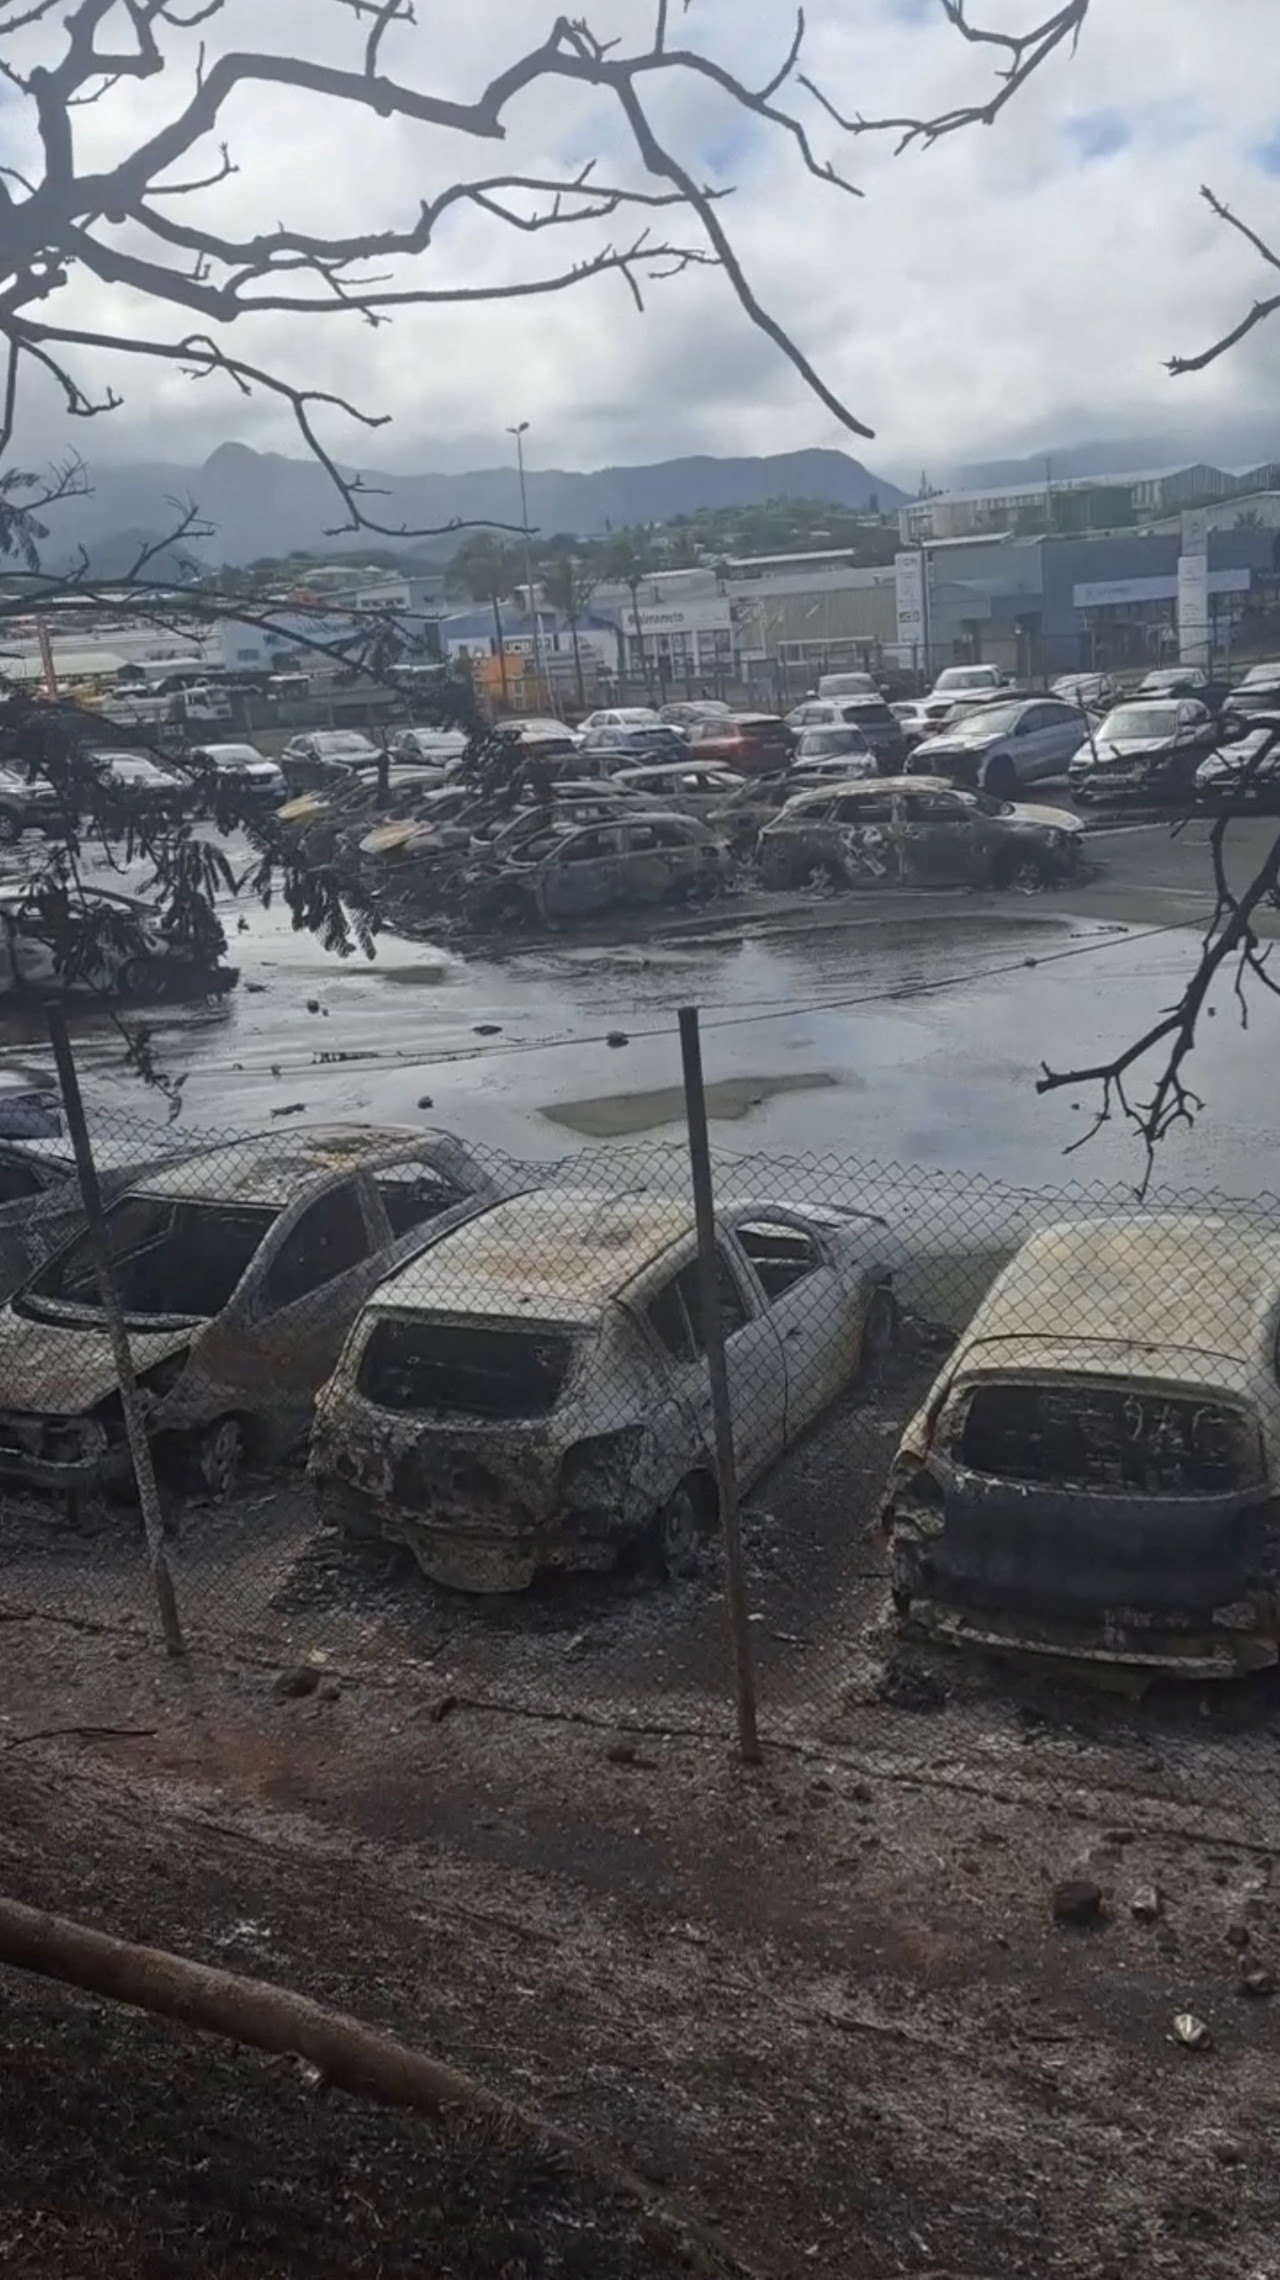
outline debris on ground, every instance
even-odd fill
[[[1079,1926],[1092,1925],[1100,1921],[1103,1910],[1103,1892],[1093,1880],[1077,1877],[1061,1879],[1055,1886],[1052,1895],[1052,1913],[1057,1923]]]

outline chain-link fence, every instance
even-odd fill
[[[1157,1796],[1182,1810],[1224,1810],[1263,1843],[1279,1825],[1273,1664],[1280,1635],[1280,1203],[1078,1187],[1040,1191],[853,1159],[715,1154],[717,1304],[729,1386],[755,1680],[764,1737],[938,1778]],[[403,1665],[457,1697],[721,1735],[733,1728],[707,1352],[688,1157],[679,1142],[591,1151],[552,1167],[522,1165],[440,1133],[304,1126],[281,1116],[264,1134],[208,1134],[106,1118],[94,1126],[109,1247],[156,1465],[178,1606],[191,1651],[384,1674]],[[0,1606],[154,1635],[155,1621],[119,1390],[71,1168],[59,1143],[4,1143],[0,1216]]]

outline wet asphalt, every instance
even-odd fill
[[[1206,826],[1126,821],[1091,832],[1089,877],[1066,891],[1028,896],[875,892],[814,901],[750,898],[642,939],[494,946],[479,954],[382,935],[375,960],[335,960],[278,913],[227,905],[225,917],[242,984],[226,1004],[149,1015],[161,1063],[186,1074],[184,1120],[204,1130],[258,1127],[282,1109],[301,1116],[445,1126],[525,1158],[551,1159],[603,1141],[680,1140],[677,1007],[700,1006],[715,1139],[721,1152],[838,1155],[983,1173],[1017,1183],[1138,1180],[1142,1151],[1115,1120],[1069,1161],[1063,1154],[1090,1126],[1097,1091],[1083,1084],[1044,1098],[1034,1088],[1041,1065],[1086,1066],[1114,1052],[1174,1000],[1191,968],[1212,897]],[[1208,1104],[1193,1128],[1168,1143],[1159,1174],[1167,1186],[1245,1195],[1280,1189],[1268,1142],[1276,1113],[1279,1005],[1262,1001],[1245,1036],[1229,982],[1217,992],[1190,1070]],[[75,1022],[85,1089],[99,1112],[160,1113],[121,1064],[119,1041],[102,1014],[81,1012]],[[0,1060],[47,1066],[38,1022],[10,1016]],[[1269,843],[1274,823],[1234,825],[1235,862],[1241,869]]]

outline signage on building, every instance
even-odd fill
[[[925,617],[925,558],[922,551],[896,553],[894,565],[897,632],[897,642],[900,649],[911,650],[922,648],[927,640]]]
[[[1208,519],[1205,509],[1186,511],[1182,517],[1182,545],[1177,574],[1177,613],[1180,662],[1201,667],[1208,664],[1211,650],[1210,589],[1207,555]]]
[[[1078,583],[1073,588],[1073,605],[1077,610],[1175,600],[1179,592],[1179,578],[1167,577]],[[1207,591],[1210,595],[1249,591],[1252,574],[1248,569],[1230,569],[1207,573]]]
[[[639,633],[644,635],[677,634],[696,632],[730,632],[732,624],[730,605],[724,598],[682,604],[641,606],[637,614],[629,605],[622,612],[623,629],[633,637]]]

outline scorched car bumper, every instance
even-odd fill
[[[70,1490],[90,1487],[128,1474],[130,1460],[124,1443],[113,1444],[102,1421],[91,1417],[55,1417],[11,1411],[0,1413],[0,1479],[40,1488]]]

